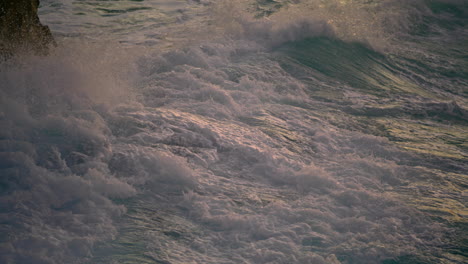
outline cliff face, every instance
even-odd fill
[[[39,55],[47,54],[50,44],[55,44],[51,33],[48,27],[41,24],[37,13],[39,4],[39,0],[0,0],[0,57],[8,57],[20,52],[31,53]]]

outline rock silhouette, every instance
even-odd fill
[[[4,59],[12,56],[18,53],[26,53],[30,54],[43,55],[47,54],[51,44],[55,46],[55,43],[51,33],[48,27],[41,24],[38,15],[39,0],[0,0],[0,58]]]

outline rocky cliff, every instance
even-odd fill
[[[0,57],[6,58],[18,53],[30,53],[40,55],[47,54],[50,45],[55,43],[48,27],[41,24],[38,15],[39,0],[0,0]]]

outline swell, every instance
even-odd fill
[[[411,94],[427,98],[445,100],[463,96],[460,86],[466,85],[466,72],[464,68],[454,69],[449,66],[445,67],[423,60],[399,54],[386,54],[380,53],[363,44],[355,42],[346,42],[335,38],[323,37],[317,37],[295,42],[287,43],[276,50],[280,55],[280,59],[284,68],[290,68],[289,72],[299,78],[309,78],[308,74],[310,73],[321,81],[326,82],[334,81],[360,91],[380,96],[391,94]],[[309,70],[302,70],[301,76],[301,66]]]

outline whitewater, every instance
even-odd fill
[[[216,264],[406,264],[429,263],[460,264],[468,262],[468,109],[468,1],[460,0],[158,0],[41,0],[39,15],[42,23],[49,26],[57,43],[48,56],[19,55],[0,64],[0,263],[13,264],[209,263]]]

